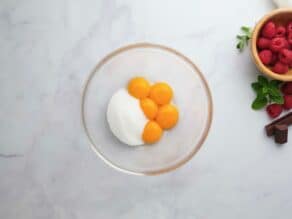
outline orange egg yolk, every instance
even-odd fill
[[[165,129],[169,129],[175,126],[178,120],[179,116],[179,114],[177,108],[174,106],[169,104],[167,105],[162,106],[158,109],[157,118],[156,116],[156,121],[159,125],[161,128]]]
[[[150,98],[159,105],[164,105],[170,103],[171,100],[173,96],[173,92],[171,88],[168,84],[163,82],[160,82],[155,84],[151,87],[150,94]]]
[[[160,140],[161,136],[162,136],[163,132],[162,128],[154,121],[150,121],[145,125],[144,130],[142,136],[144,142],[150,144],[154,143]]]
[[[145,78],[141,77],[135,77],[129,81],[128,86],[128,90],[129,94],[136,98],[140,100],[140,106],[144,113],[144,114],[149,120],[146,124],[143,131],[142,136],[143,141],[147,144],[151,144],[159,141],[163,134],[163,129],[169,129],[174,127],[178,121],[179,118],[179,114],[178,110],[175,106],[170,104],[173,97],[173,92],[171,87],[167,83],[161,82],[156,83],[151,86],[149,82]]]
[[[155,102],[151,99],[150,98],[147,98],[140,100],[140,105],[145,115],[148,119],[153,120],[155,118],[158,111],[158,107]]]
[[[131,79],[128,84],[128,91],[132,96],[137,98],[140,99],[145,98],[149,95],[150,89],[150,85],[148,81],[145,78],[141,77],[138,77]]]

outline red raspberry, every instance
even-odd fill
[[[291,46],[292,44],[292,32],[289,32],[287,36],[287,41]]]
[[[286,28],[283,26],[279,26],[276,28],[276,32],[275,37],[285,37],[286,32]]]
[[[267,106],[266,109],[266,110],[268,114],[271,118],[275,118],[279,116],[282,112],[283,110],[282,105],[278,104],[271,104]]]
[[[292,51],[285,48],[283,49],[279,52],[279,61],[280,61],[285,64],[289,64],[288,65],[292,63]]]
[[[270,49],[274,52],[278,52],[282,49],[284,48],[288,48],[288,43],[286,39],[282,37],[275,37],[277,38],[273,38],[271,41]]]
[[[282,93],[288,95],[292,95],[292,82],[286,82],[282,85],[281,89]]]
[[[270,39],[274,37],[276,33],[276,28],[275,23],[270,21],[271,22],[266,23],[263,28],[262,31],[262,36]]]
[[[269,65],[271,63],[272,59],[272,52],[269,50],[263,50],[259,52],[259,57],[263,64],[265,65]]]
[[[292,32],[292,22],[289,22],[287,26],[286,27],[286,31],[288,34]]]
[[[284,109],[288,109],[286,110],[292,109],[292,95],[284,95],[284,104],[283,105]]]
[[[257,41],[257,47],[260,49],[269,49],[271,41],[272,40],[262,37],[260,37]]]
[[[288,72],[289,68],[287,64],[282,63],[280,61],[276,62],[276,63],[273,68],[272,71],[279,74],[284,74]]]
[[[278,58],[277,54],[273,53],[272,55],[272,59],[270,63],[270,65],[274,66],[276,63],[277,61],[278,63]]]

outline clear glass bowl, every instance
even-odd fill
[[[211,124],[212,116],[212,101],[210,91],[206,82],[202,74],[193,62],[178,52],[164,46],[146,43],[138,43],[121,48],[111,53],[101,60],[90,74],[85,86],[82,99],[82,119],[85,131],[96,154],[103,160],[112,167],[123,172],[140,175],[153,175],[162,173],[173,170],[185,163],[198,151],[207,136]],[[110,131],[106,118],[106,112],[108,103],[114,92],[121,88],[126,86],[129,79],[136,76],[142,76],[153,82],[160,81],[164,81],[170,84],[174,91],[174,103],[178,106],[180,114],[180,118],[176,127],[164,133],[162,138],[157,144],[134,147],[127,146],[119,141]]]

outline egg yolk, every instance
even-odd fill
[[[145,98],[149,95],[150,89],[150,84],[145,78],[141,77],[138,77],[131,79],[128,84],[128,92],[133,96],[139,99]]]
[[[158,107],[155,102],[151,99],[150,98],[147,98],[140,100],[140,106],[142,109],[146,117],[151,120],[154,119],[158,111]]]
[[[157,118],[156,116],[156,121],[159,125],[161,128],[165,129],[169,129],[175,126],[178,120],[179,116],[179,114],[177,108],[174,106],[169,104],[167,105],[162,106],[158,109]]]
[[[150,94],[150,98],[159,105],[164,105],[170,103],[171,100],[173,96],[173,92],[171,88],[168,84],[163,82],[160,82],[155,84],[151,87]]]
[[[150,121],[145,125],[144,130],[142,136],[144,142],[150,144],[157,142],[161,137],[163,133],[163,131],[159,125],[155,122],[154,121]]]

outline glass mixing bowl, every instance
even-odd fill
[[[138,43],[121,48],[111,53],[101,60],[90,74],[84,88],[82,99],[82,119],[85,130],[94,151],[99,157],[112,167],[123,172],[139,175],[152,175],[159,174],[176,169],[194,156],[201,146],[206,138],[211,124],[212,116],[212,101],[210,92],[207,83],[202,74],[195,64],[185,56],[170,48],[160,45],[145,43]],[[134,76],[142,76],[153,82],[164,81],[170,84],[174,91],[174,103],[178,107],[180,115],[179,121],[175,127],[169,131],[166,131],[160,141],[156,144],[133,147],[128,146],[122,143],[114,136],[109,128],[106,117],[106,112],[108,103],[112,95],[119,89],[126,86],[128,81]]]

